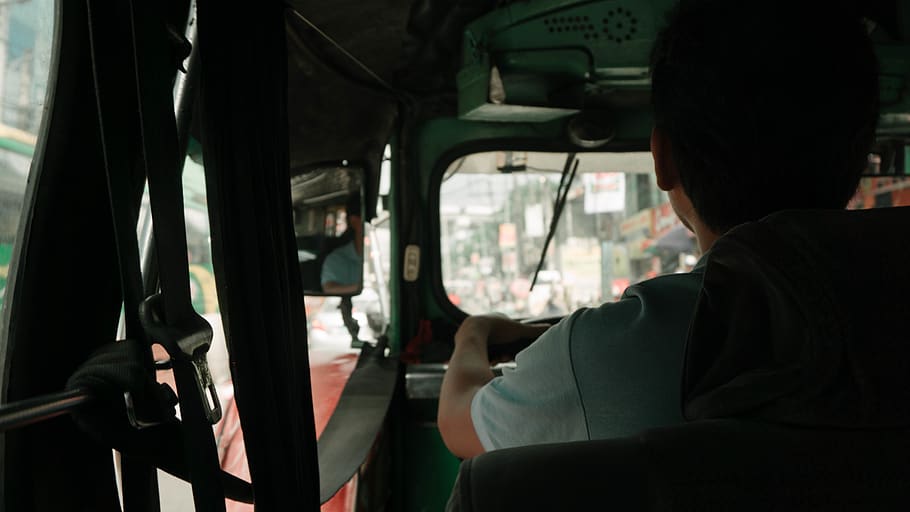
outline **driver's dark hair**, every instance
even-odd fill
[[[854,194],[872,144],[878,115],[878,65],[862,18],[847,8],[835,7],[837,0],[684,0],[669,14],[668,23],[656,39],[651,62],[652,98],[655,126],[667,135],[682,186],[703,223],[719,234],[740,223],[757,220],[772,212],[793,208],[843,208]]]

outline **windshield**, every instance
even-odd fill
[[[694,237],[681,223],[653,177],[653,160],[649,152],[579,153],[577,174],[567,190],[565,204],[532,291],[531,285],[549,231],[563,170],[573,166],[567,153],[496,151],[466,155],[449,164],[440,189],[440,244],[443,286],[450,302],[469,314],[495,311],[515,317],[560,316],[582,307],[619,299],[628,286],[658,275],[692,270],[700,256]],[[874,177],[864,178],[849,208],[866,208],[910,205],[910,177]]]
[[[451,302],[468,313],[496,311],[516,317],[562,315],[580,307],[618,299],[630,284],[664,273],[688,271],[697,263],[698,255],[695,240],[675,216],[665,193],[658,189],[653,174],[653,161],[649,152],[578,154],[577,174],[567,190],[565,203],[533,290],[531,286],[551,224],[557,192],[565,168],[572,168],[566,153],[496,151],[472,154],[453,161],[446,170],[440,192],[441,251],[443,284]]]

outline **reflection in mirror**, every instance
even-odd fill
[[[313,168],[293,177],[291,181],[293,210],[298,253],[305,295],[317,295],[351,296],[361,293],[363,277],[363,169],[355,166],[339,165],[324,165]]]

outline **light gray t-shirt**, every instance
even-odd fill
[[[523,445],[609,438],[634,434],[644,429],[681,423],[680,386],[683,357],[688,328],[703,277],[704,257],[691,273],[661,276],[629,287],[619,301],[577,311],[548,330],[535,342],[516,356],[516,368],[505,368],[501,377],[494,378],[474,396],[471,406],[471,415],[477,435],[486,451]]]

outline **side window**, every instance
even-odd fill
[[[0,3],[0,305],[4,299],[10,262],[17,235],[27,180],[43,114],[49,74],[54,25],[54,0],[25,0]]]

